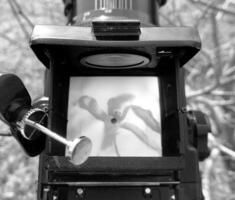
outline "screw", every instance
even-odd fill
[[[78,196],[81,198],[82,198],[84,194],[84,190],[82,188],[78,188],[77,191]]]
[[[145,196],[149,197],[150,195],[151,197],[152,192],[151,188],[147,187],[144,189]]]
[[[117,123],[117,119],[116,118],[112,118],[111,121],[112,124],[116,124]]]
[[[53,200],[57,200],[59,198],[55,195],[53,195]]]
[[[181,113],[187,113],[187,108],[186,107],[182,107],[180,110]]]

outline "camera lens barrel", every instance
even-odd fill
[[[120,20],[134,19],[140,20],[142,26],[154,26],[158,25],[158,13],[159,7],[165,4],[166,0],[107,0],[74,0],[76,1],[68,0],[64,0],[65,6],[65,14],[68,19],[68,23],[72,25],[85,26],[91,26],[91,22],[95,20],[111,20],[109,21]]]

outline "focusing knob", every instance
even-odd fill
[[[47,123],[47,113],[43,112],[45,111],[39,108],[32,108],[25,114],[21,121],[17,122],[18,128],[21,133],[23,137],[29,140],[34,140],[40,137],[41,135],[40,131],[37,130],[29,126],[25,123],[27,119],[31,120],[45,126]]]
[[[187,115],[188,119],[189,127],[189,142],[197,149],[198,153],[198,157],[200,161],[202,161],[208,157],[210,153],[210,150],[208,146],[208,133],[212,132],[211,131],[210,123],[209,122],[208,118],[205,114],[200,111],[189,111]]]

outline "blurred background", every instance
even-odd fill
[[[210,116],[212,127],[213,136],[211,136],[211,154],[209,158],[200,164],[202,174],[203,186],[203,190],[206,200],[235,200],[235,98],[235,0],[168,0],[168,3],[160,11],[160,22],[161,26],[191,26],[198,29],[202,40],[202,51],[191,60],[186,66],[186,87],[187,101],[189,109],[194,109],[201,110]],[[66,20],[63,14],[63,5],[62,0],[39,0],[35,1],[13,0],[0,0],[0,6],[1,10],[0,15],[0,72],[15,73],[22,79],[33,99],[43,95],[43,77],[44,67],[36,58],[29,47],[29,41],[31,32],[34,24],[43,24],[64,25]],[[26,156],[19,145],[12,137],[8,136],[9,128],[0,122],[0,200],[36,200],[38,157],[34,158],[30,158]]]

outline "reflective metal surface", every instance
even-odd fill
[[[63,144],[67,146],[68,150],[68,155],[71,162],[76,165],[80,165],[84,163],[90,155],[92,148],[92,143],[90,139],[86,137],[82,136],[78,138],[76,138],[72,141],[68,140],[64,138],[58,134],[43,126],[27,118],[25,118],[23,123],[25,123],[25,125],[28,125],[40,131],[50,137]]]
[[[116,181],[114,182],[51,182],[47,184],[52,185],[60,185],[77,186],[133,186],[153,186],[170,185],[177,185],[181,183],[178,181],[160,182],[126,182],[120,182]]]
[[[96,20],[112,20],[135,19],[139,19],[142,23],[142,25],[147,25],[149,26],[158,24],[158,20],[157,16],[158,12],[159,2],[155,0],[144,0],[146,1],[140,0],[80,0],[76,2],[76,10],[74,10],[74,15],[72,20],[72,24],[79,25],[83,25],[81,26],[87,25],[89,26],[91,21]]]

